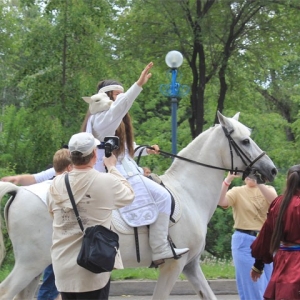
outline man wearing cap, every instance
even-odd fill
[[[126,179],[115,169],[116,159],[113,154],[108,158],[104,157],[103,161],[109,173],[100,173],[93,168],[97,158],[97,154],[96,147],[100,142],[89,133],[79,133],[72,136],[69,142],[69,148],[73,165],[73,169],[69,174],[69,179],[71,187],[78,210],[85,228],[93,225],[100,224],[110,229],[112,217],[112,210],[128,205],[134,200],[134,194],[132,188]],[[110,273],[108,272],[97,274],[91,272],[79,266],[76,261],[82,242],[82,232],[76,219],[67,191],[65,183],[65,173],[56,177],[50,187],[48,202],[48,207],[50,212],[53,216],[53,242],[51,250],[52,262],[56,280],[56,286],[61,293],[62,299],[108,299]],[[115,267],[122,267],[121,257],[117,254]]]

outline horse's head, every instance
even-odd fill
[[[228,118],[224,116],[218,111],[218,116],[219,122],[222,127],[224,134],[228,141],[228,147],[225,147],[222,152],[222,156],[224,156],[223,162],[229,162],[229,165],[225,166],[227,168],[233,171],[238,170],[243,170],[243,179],[248,176],[255,176],[259,183],[267,181],[273,181],[277,173],[277,169],[272,161],[258,146],[250,137],[251,130],[238,121],[239,113],[238,113],[232,118]]]

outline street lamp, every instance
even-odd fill
[[[165,60],[166,64],[170,68],[167,72],[168,77],[171,77],[171,84],[164,84],[160,85],[160,92],[171,100],[171,106],[172,128],[172,153],[177,155],[177,113],[178,101],[189,92],[189,87],[186,85],[180,85],[177,81],[178,72],[178,68],[182,65],[183,61],[183,57],[181,53],[174,50],[167,53]]]

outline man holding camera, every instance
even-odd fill
[[[104,157],[103,161],[109,173],[101,173],[95,170],[94,166],[97,159],[97,146],[100,142],[89,133],[79,133],[72,136],[69,142],[69,149],[73,166],[73,170],[68,173],[71,188],[80,216],[85,228],[100,224],[110,229],[112,217],[112,210],[122,207],[131,203],[135,197],[133,191],[127,180],[120,174],[116,168],[116,158],[113,154],[109,157]],[[49,192],[48,205],[49,210],[53,217],[53,242],[51,250],[52,263],[55,275],[57,288],[61,293],[62,299],[108,299],[110,271],[98,274],[93,273],[81,267],[77,263],[77,257],[81,247],[83,235],[75,215],[65,184],[65,173],[56,177],[51,184]],[[121,258],[117,254],[115,268],[123,268]]]

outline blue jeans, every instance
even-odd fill
[[[266,288],[270,279],[272,272],[273,268],[273,264],[265,264],[264,271],[260,278],[255,282],[253,282],[250,276],[250,272],[255,260],[252,256],[250,247],[252,243],[256,237],[237,231],[235,231],[232,236],[231,244],[233,260],[235,268],[236,276],[236,281],[238,293],[241,300],[262,300]]]
[[[53,268],[51,263],[44,271],[43,276],[43,282],[39,290],[37,298],[39,300],[53,300],[57,297],[59,293],[55,285],[55,278]]]

